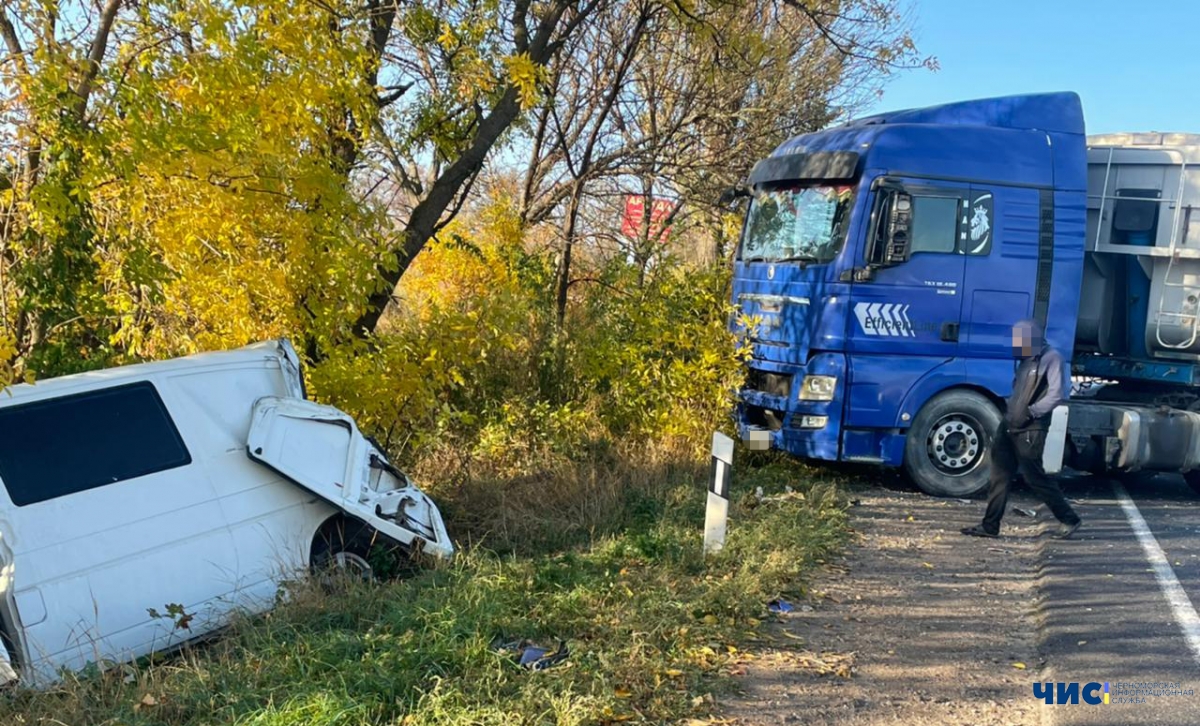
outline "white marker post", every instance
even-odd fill
[[[704,541],[704,553],[709,554],[719,552],[723,547],[725,539],[729,504],[729,491],[731,478],[734,448],[734,440],[719,432],[714,432],[712,447],[712,465],[707,500]]]

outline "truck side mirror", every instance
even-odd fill
[[[910,253],[910,231],[913,205],[911,195],[902,191],[895,191],[890,196],[887,212],[887,218],[883,236],[883,265],[896,265],[907,261]]]
[[[718,206],[727,207],[732,205],[740,200],[751,196],[751,191],[748,187],[741,185],[736,185],[725,190],[720,196],[718,200]]]

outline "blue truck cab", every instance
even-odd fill
[[[1052,93],[979,100],[877,115],[788,140],[753,168],[748,183],[750,200],[734,265],[733,301],[740,311],[735,327],[747,338],[752,351],[738,406],[739,427],[746,441],[812,459],[902,466],[924,491],[963,496],[986,485],[988,444],[1000,418],[1000,402],[1010,393],[1014,369],[1010,327],[1020,319],[1035,318],[1045,326],[1048,341],[1070,361],[1073,352],[1083,276],[1087,214],[1088,152],[1081,101],[1074,93]]]

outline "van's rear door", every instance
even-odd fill
[[[432,501],[389,463],[384,453],[361,434],[352,418],[338,409],[295,398],[263,397],[255,403],[246,449],[251,458],[269,467],[347,513],[374,527],[381,533],[405,545],[441,556],[449,556],[453,551],[440,513]]]

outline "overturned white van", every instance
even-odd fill
[[[288,341],[272,341],[237,349],[69,376],[11,388],[0,394],[0,677],[36,686],[54,682],[62,670],[135,658],[219,628],[233,611],[263,612],[274,603],[280,581],[317,564],[342,562],[367,568],[366,549],[381,539],[412,551],[447,557],[454,551],[437,508],[342,411],[306,401],[298,358]]]

